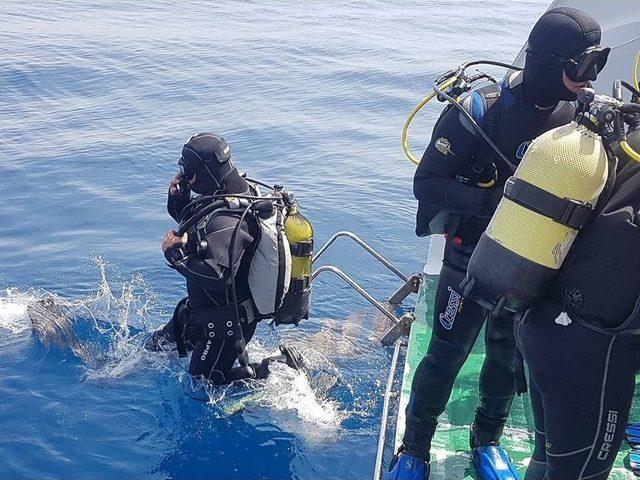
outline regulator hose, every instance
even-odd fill
[[[491,65],[509,69],[510,70],[521,70],[521,68],[507,63],[485,60],[467,62],[463,64],[455,70],[451,70],[441,75],[434,80],[433,85],[433,92],[424,97],[422,101],[411,111],[403,126],[401,140],[403,150],[408,159],[417,166],[421,162],[410,150],[408,143],[408,131],[411,124],[418,112],[435,97],[449,101],[455,107],[462,112],[471,124],[496,152],[501,159],[514,171],[515,167],[485,133],[468,112],[461,106],[457,100],[444,91],[462,81],[469,81],[462,93],[470,89],[469,85],[481,77],[471,79],[465,75],[465,70],[470,67],[476,65]]]

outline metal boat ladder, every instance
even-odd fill
[[[392,326],[385,332],[381,339],[382,345],[392,345],[401,337],[407,334],[414,319],[413,313],[407,312],[398,317],[394,313],[396,308],[409,294],[418,292],[422,281],[422,274],[414,273],[408,276],[404,274],[390,262],[355,234],[348,231],[339,231],[332,236],[311,259],[314,264],[338,238],[343,237],[349,238],[361,247],[380,263],[396,275],[404,283],[389,298],[386,305],[376,300],[361,286],[338,267],[331,265],[324,265],[313,271],[311,281],[315,280],[319,275],[325,272],[331,272],[339,277],[369,302],[392,322]]]

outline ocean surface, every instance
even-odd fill
[[[380,320],[370,305],[335,277],[321,276],[315,284],[311,318],[297,328],[260,325],[249,352],[256,358],[274,352],[283,341],[298,346],[309,363],[310,379],[282,366],[264,383],[207,390],[206,402],[195,399],[184,361],[171,354],[149,354],[141,348],[147,334],[165,323],[184,290],[184,280],[165,264],[160,248],[162,236],[173,224],[165,209],[167,187],[186,138],[200,131],[217,131],[229,141],[236,164],[252,177],[293,190],[307,216],[313,223],[318,247],[338,230],[352,230],[407,273],[423,269],[428,240],[414,237],[413,165],[404,158],[399,141],[402,124],[411,108],[428,92],[434,76],[469,59],[513,60],[547,2],[540,0],[431,1],[281,2],[272,0],[203,2],[148,1],[21,2],[5,0],[0,5],[0,476],[4,479],[323,479],[372,478],[383,392],[392,352],[378,343]],[[397,279],[349,242],[341,239],[322,259],[348,272],[379,300],[388,297],[399,285]],[[27,304],[52,295],[70,317],[69,323],[35,334],[27,315]],[[441,106],[426,107],[411,132],[411,145],[420,156]]]

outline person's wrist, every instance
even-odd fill
[[[182,243],[176,243],[169,246],[164,252],[165,259],[172,265],[178,262],[185,260],[188,257],[183,247]]]

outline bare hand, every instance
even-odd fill
[[[169,230],[165,235],[163,239],[162,246],[162,251],[163,253],[169,248],[177,244],[182,245],[186,244],[187,236],[186,232],[183,236],[178,236],[174,230]]]

